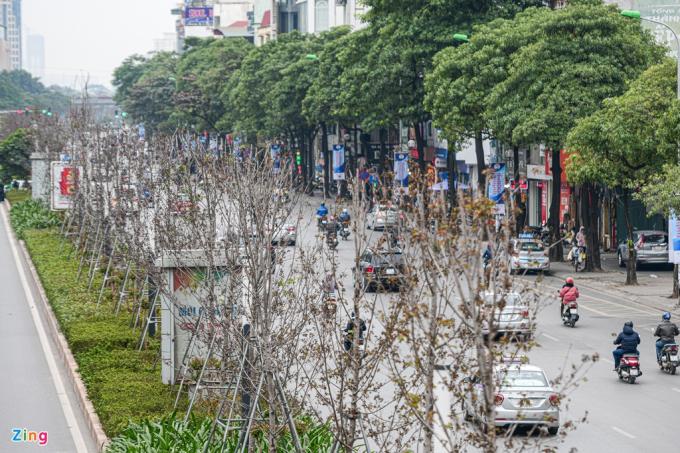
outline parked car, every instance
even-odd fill
[[[387,249],[389,250],[367,248],[361,255],[359,264],[361,275],[361,281],[356,283],[367,291],[375,291],[381,288],[393,288],[398,290],[403,281],[405,268],[403,263],[401,250],[397,248]]]
[[[520,237],[512,241],[512,254],[510,260],[510,270],[513,272],[524,270],[529,271],[538,271],[549,272],[550,268],[550,262],[548,252],[543,243],[539,240],[531,238],[524,238]]]
[[[483,296],[488,309],[495,308],[494,314],[494,329],[496,333],[521,337],[525,340],[529,339],[533,334],[534,326],[530,318],[530,312],[529,305],[524,301],[519,293],[515,292],[511,292],[504,295],[494,296],[493,292],[486,292]],[[487,325],[483,329],[483,335],[489,335],[489,329]],[[495,302],[496,307],[492,307]]]
[[[272,245],[282,245],[295,246],[297,237],[297,229],[295,225],[291,224],[284,224],[275,231],[272,241]]]
[[[366,220],[367,228],[376,230],[378,229],[392,228],[398,226],[398,212],[396,208],[386,205],[376,205],[366,214]]]
[[[637,251],[637,264],[644,264],[653,263],[660,264],[668,264],[668,234],[662,231],[650,230],[641,230],[633,232],[633,242],[634,246]],[[627,265],[629,251],[628,248],[627,240],[623,240],[618,246],[617,253],[618,263],[621,268]]]
[[[559,418],[559,396],[551,386],[545,373],[540,367],[522,363],[500,364],[494,371],[497,384],[494,402],[496,407],[494,413],[495,419],[491,421],[486,420],[479,404],[485,400],[483,386],[477,377],[471,377],[465,378],[465,382],[469,383],[470,389],[463,401],[463,408],[466,419],[492,424],[498,427],[508,427],[521,425],[538,426],[546,426],[551,435],[557,434],[560,425]]]

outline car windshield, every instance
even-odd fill
[[[644,243],[647,244],[656,244],[658,245],[667,243],[665,235],[659,234],[643,234],[644,238]]]
[[[529,252],[542,252],[544,249],[543,245],[539,243],[533,242],[521,242],[520,245],[520,251]]]
[[[502,381],[501,387],[547,387],[548,383],[543,372],[539,371],[533,371],[517,369],[511,369],[507,370],[500,371],[500,377]]]
[[[373,262],[378,265],[395,264],[399,264],[401,257],[401,253],[399,252],[389,253],[391,252],[386,252],[382,253],[377,253],[373,255]]]

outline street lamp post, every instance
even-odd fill
[[[630,10],[621,10],[621,15],[628,18],[640,20],[645,21],[659,25],[664,27],[671,32],[676,42],[676,46],[677,50],[676,55],[677,66],[676,95],[678,100],[680,100],[680,40],[674,30],[666,23],[643,17],[641,15],[640,11]],[[680,154],[679,159],[680,161]]]

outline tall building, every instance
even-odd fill
[[[17,70],[22,68],[22,31],[21,8],[21,0],[0,0],[0,13],[2,21],[0,25],[2,28],[2,32],[7,43],[10,63],[10,69]]]
[[[43,79],[45,75],[45,41],[43,36],[38,34],[28,34],[26,41],[25,69],[35,77]]]

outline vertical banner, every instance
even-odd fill
[[[332,154],[333,152],[333,180],[345,180],[345,146],[341,144],[337,144],[333,146]]]
[[[402,187],[407,187],[409,182],[408,155],[408,153],[394,153],[394,169],[395,181]]]
[[[281,146],[279,145],[271,145],[271,150],[270,148],[271,156],[271,157],[273,161],[273,167],[272,171],[275,175],[276,174],[280,173],[281,169],[281,156],[280,158],[281,150]]]
[[[680,264],[680,222],[674,212],[671,212],[669,219],[669,249],[669,262],[675,264]]]
[[[505,206],[503,200],[503,195],[505,190],[506,168],[505,163],[493,163],[491,168],[494,172],[488,184],[488,195],[489,199],[496,203],[495,213],[499,215],[505,215]]]
[[[51,206],[52,210],[62,210],[69,209],[78,184],[79,168],[73,166],[67,163],[61,162],[51,162]]]

